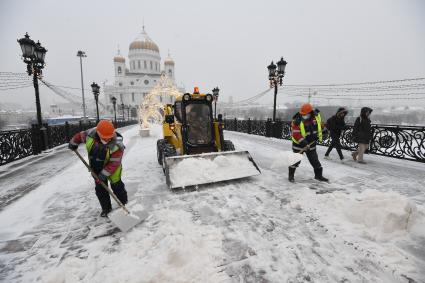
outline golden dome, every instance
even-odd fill
[[[159,52],[159,48],[158,47],[154,42],[138,41],[133,41],[130,45],[129,49],[131,50],[136,49],[141,49],[150,50],[154,51]]]
[[[119,56],[114,57],[114,62],[125,63],[125,58],[119,55]]]
[[[116,62],[121,63],[125,63],[125,58],[121,55],[119,46],[118,44],[117,54],[114,58],[113,61]]]
[[[164,62],[165,65],[173,65],[176,63],[171,59],[166,59]]]
[[[129,48],[130,50],[141,49],[154,51],[159,53],[159,49],[157,45],[152,41],[145,31],[143,26],[143,30],[142,31],[136,39],[130,44]]]
[[[173,67],[175,63],[173,59],[171,58],[170,51],[168,51],[168,56],[164,61],[164,65],[173,65]]]

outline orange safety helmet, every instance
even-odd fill
[[[108,120],[100,120],[96,128],[97,133],[101,139],[106,140],[110,139],[114,136],[115,132],[115,130],[113,124]]]
[[[307,103],[303,104],[301,108],[299,113],[302,115],[304,115],[308,114],[313,111],[313,107],[310,103]]]

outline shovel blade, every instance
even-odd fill
[[[299,153],[295,153],[290,151],[284,151],[279,154],[277,159],[272,163],[271,168],[274,169],[279,169],[287,167],[294,165],[299,162],[303,159],[303,155]]]
[[[138,224],[147,218],[148,214],[145,210],[130,212],[130,214],[129,214],[121,208],[118,208],[108,214],[108,218],[123,232],[126,232],[136,225]]]

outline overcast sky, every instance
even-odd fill
[[[162,59],[166,57],[169,48],[176,63],[176,77],[189,91],[196,84],[203,90],[209,91],[219,85],[224,101],[232,94],[235,100],[252,96],[266,89],[268,85],[266,65],[282,56],[288,61],[285,84],[308,83],[339,83],[398,79],[425,76],[425,1],[416,0],[348,1],[232,1],[226,0],[204,1],[164,1],[158,0],[138,1],[79,1],[38,0],[34,1],[0,0],[0,72],[25,72],[25,67],[20,58],[20,49],[16,40],[28,32],[33,40],[39,40],[49,50],[46,56],[47,64],[44,73],[45,79],[53,84],[80,87],[79,61],[75,54],[79,50],[85,50],[88,56],[84,60],[85,87],[90,89],[91,82],[113,81],[113,59],[119,43],[123,55],[127,57],[129,44],[139,33],[144,21],[148,34],[159,46]],[[0,91],[1,102],[18,102],[34,106],[34,92],[33,87],[18,91]],[[62,101],[43,87],[41,96],[43,105]]]

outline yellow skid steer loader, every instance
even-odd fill
[[[196,86],[193,94],[187,93],[177,98],[174,104],[164,105],[163,138],[157,141],[157,158],[166,176],[166,182],[170,189],[182,188],[243,178],[261,174],[260,170],[248,151],[236,151],[232,142],[224,139],[223,134],[224,124],[219,114],[218,119],[213,119],[212,108],[213,96],[209,94],[201,94]]]

